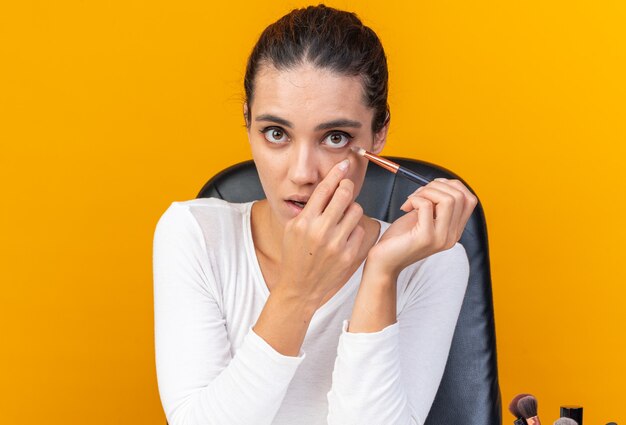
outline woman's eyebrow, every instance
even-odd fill
[[[280,124],[289,128],[293,128],[293,124],[291,122],[276,116],[269,114],[263,114],[256,117],[254,121],[267,121],[274,122]]]
[[[363,126],[360,122],[346,119],[339,119],[320,124],[315,127],[315,131],[328,129],[338,127],[348,127],[359,128]]]

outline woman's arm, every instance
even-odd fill
[[[458,242],[478,199],[458,180],[436,179],[410,196],[401,208],[408,213],[390,225],[376,245],[369,252],[360,289],[356,299],[350,323],[341,338],[333,378],[333,389],[329,394],[329,424],[352,423],[358,418],[365,419],[364,411],[371,415],[369,423],[401,424],[420,423],[425,419],[440,381],[469,274],[469,264],[464,249]],[[430,265],[443,257],[447,260],[435,268],[428,277],[435,287],[423,308],[419,304],[402,315],[403,325],[395,323],[397,278],[408,267],[421,260]],[[355,397],[349,395],[359,381],[364,384]],[[406,375],[417,378],[406,385],[402,381]],[[413,360],[401,365],[399,360],[403,355]],[[442,254],[451,252],[457,256],[449,258]],[[409,334],[401,333],[399,329],[407,329]],[[409,350],[398,348],[408,344]],[[429,332],[439,327],[439,333]],[[426,371],[420,375],[416,369]]]
[[[288,386],[304,356],[302,352],[297,356],[284,356],[276,351],[250,329],[236,355],[231,358],[231,349],[226,330],[226,323],[218,305],[213,272],[207,257],[205,242],[198,224],[186,206],[175,203],[161,216],[155,231],[153,245],[154,298],[156,366],[159,390],[163,406],[170,425],[270,424],[282,402]]]
[[[267,303],[254,328],[255,332],[282,354],[293,355],[299,351],[302,344],[312,316],[328,292],[336,292],[353,274],[366,257],[370,246],[363,241],[365,231],[359,223],[363,215],[362,208],[353,201],[354,182],[344,178],[350,163],[346,160],[335,165],[315,189],[303,210],[286,224],[282,244],[282,254],[279,280],[271,292],[280,294],[275,301]]]
[[[404,270],[398,280],[404,291],[397,296],[403,306],[396,321],[378,330],[374,330],[389,322],[388,312],[395,309],[396,300],[390,301],[388,297],[386,306],[378,307],[379,302],[374,298],[361,297],[363,311],[369,310],[366,320],[359,319],[356,302],[352,317],[372,328],[354,333],[352,320],[344,322],[344,327],[339,343],[331,390],[328,394],[329,408],[328,425],[344,425],[368,423],[374,425],[422,425],[430,409],[442,377],[469,276],[469,262],[463,246],[457,243],[453,248],[436,254]],[[372,293],[365,286],[385,287],[389,282],[382,282],[374,275],[364,276],[357,298],[363,294]],[[380,320],[376,319],[376,312],[380,312]]]
[[[397,281],[398,276],[394,273],[386,273],[382,271],[377,271],[366,261],[359,290],[355,301],[348,331],[354,333],[365,333],[378,332],[390,325],[396,323]]]

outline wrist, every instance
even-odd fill
[[[395,274],[391,273],[384,273],[372,268],[363,271],[364,272],[354,305],[348,331],[352,333],[368,333],[381,331],[386,327],[396,322],[397,310],[397,280]]]
[[[404,267],[400,267],[391,265],[387,265],[374,259],[370,259],[369,256],[365,263],[363,271],[363,276],[372,277],[374,281],[378,281],[382,283],[395,284],[399,275],[403,268]]]
[[[270,295],[284,303],[295,307],[304,313],[312,316],[319,306],[323,297],[319,296],[316,294],[305,294],[295,289],[292,285],[282,284],[278,283],[272,290]]]

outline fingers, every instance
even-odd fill
[[[339,184],[345,175],[349,166],[349,160],[347,159],[335,165],[319,184],[315,189],[307,203],[307,207],[303,211],[307,211],[311,216],[320,216],[327,206]]]
[[[447,240],[456,242],[460,236],[462,232],[462,227],[459,232],[459,229],[461,222],[460,218],[464,208],[465,198],[462,192],[441,180],[436,180],[432,182],[433,184],[433,188],[447,195],[447,196],[442,202],[445,204],[443,209],[445,210],[441,221],[440,218],[440,208],[436,212],[436,217],[437,225],[444,227],[447,231]]]
[[[457,231],[456,240],[460,239],[466,224],[478,202],[478,200],[465,185],[456,179],[451,179],[439,178],[434,180],[444,186],[437,186],[447,191],[453,196],[455,196],[458,213],[455,210],[454,222],[456,225],[455,227]]]
[[[337,233],[337,237],[344,241],[345,241],[349,238],[363,216],[363,209],[357,202],[353,202],[346,210],[338,225]]]
[[[417,225],[426,240],[433,240],[435,237],[435,220],[433,219],[434,213],[434,204],[429,199],[417,196],[410,200],[416,211],[412,213],[418,213],[418,221]]]
[[[425,197],[431,201],[433,205],[434,215],[435,238],[438,245],[442,246],[447,245],[449,241],[455,237],[457,233],[455,223],[457,223],[457,218],[460,213],[458,205],[456,205],[457,199],[453,196],[445,189],[441,187],[442,183],[433,181],[422,191],[420,196]]]
[[[439,182],[434,181],[425,186],[420,188],[413,194],[409,196],[401,208],[405,211],[410,211],[413,203],[412,200],[417,197],[423,197],[429,200],[435,205],[433,218],[437,220],[439,224],[449,224],[450,219],[461,214],[455,212],[455,208],[459,208],[455,204],[462,196],[459,194],[452,194],[450,189],[445,188],[443,184]]]
[[[339,184],[322,215],[328,225],[336,225],[341,220],[347,209],[353,202],[354,192],[354,183],[348,179],[344,179]]]
[[[350,233],[346,243],[345,250],[346,255],[353,257],[358,253],[361,246],[363,242],[365,235],[365,231],[363,227],[359,224],[357,224]],[[363,259],[365,258],[359,258],[359,264]],[[368,250],[364,250],[364,254],[366,254]]]
[[[478,199],[463,183],[455,179],[445,181],[448,182],[447,183],[460,190],[463,194],[465,198],[464,208],[461,215],[460,221],[465,224],[466,224],[478,203]]]
[[[400,208],[402,210],[406,212],[408,212],[412,210],[411,205],[411,197],[415,196],[425,188],[425,186],[422,186],[408,196],[407,197],[407,198]]]
[[[460,238],[467,222],[474,208],[477,204],[477,198],[460,181],[439,178],[420,188],[410,196],[400,209],[407,212],[415,209],[424,208],[424,203],[415,201],[419,199],[426,199],[431,205],[435,215],[428,218],[425,214],[420,214],[419,221],[427,220],[434,221],[437,244],[446,247],[452,247]]]

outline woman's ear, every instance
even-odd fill
[[[249,131],[250,126],[248,102],[244,102],[243,107],[243,115],[246,127],[247,127]]]
[[[374,139],[372,147],[371,152],[375,154],[379,154],[383,149],[385,145],[389,127],[389,114],[383,126],[379,131],[374,134]]]

